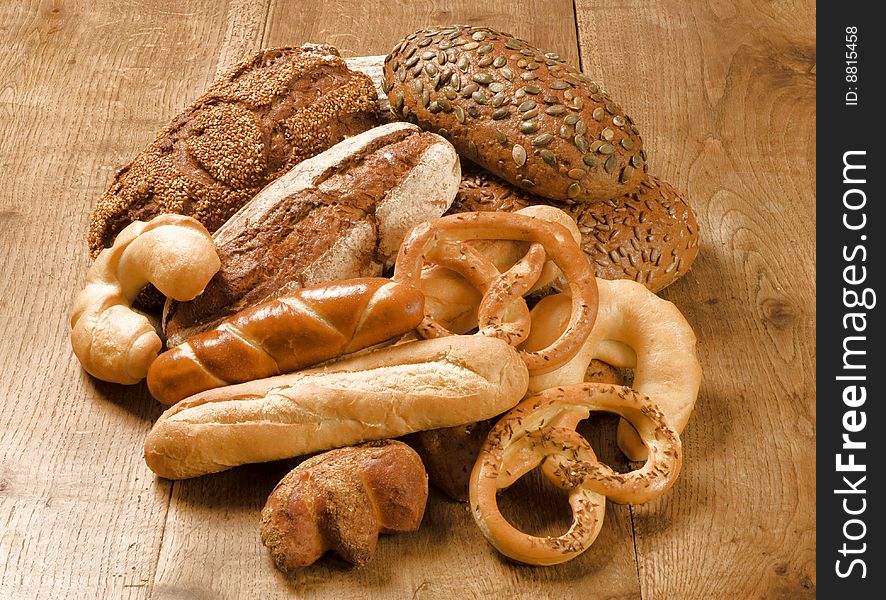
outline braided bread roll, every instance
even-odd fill
[[[293,371],[371,346],[405,333],[419,324],[423,315],[424,298],[418,289],[382,278],[357,278],[308,287],[244,310],[226,320],[215,329],[192,337],[185,343],[161,355],[148,371],[147,384],[152,395],[161,402],[169,405],[199,392],[231,384],[255,380]]]
[[[419,456],[404,443],[393,440],[384,440],[330,451],[306,460],[284,477],[272,492],[261,514],[261,540],[269,549],[277,567],[286,573],[313,563],[327,550],[331,550],[348,562],[358,565],[366,564],[374,555],[379,533],[415,531],[421,523],[428,495],[427,476]]]

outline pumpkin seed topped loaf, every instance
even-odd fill
[[[455,25],[416,31],[398,43],[384,61],[384,90],[388,95],[393,114],[449,139],[459,153],[513,184],[546,198],[568,203],[603,201],[637,190],[646,172],[646,157],[638,129],[620,107],[598,85],[554,53],[541,50],[518,38],[489,28]]]
[[[196,218],[212,233],[262,188],[301,161],[318,154],[345,138],[365,131],[377,124],[377,94],[370,78],[348,69],[335,47],[308,43],[300,47],[283,47],[259,51],[218,78],[207,91],[176,116],[138,156],[118,173],[91,213],[88,237],[89,250],[93,258],[104,248],[111,245],[118,232],[134,220],[148,220],[161,213],[178,213]]]

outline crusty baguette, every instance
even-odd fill
[[[392,264],[403,238],[414,225],[443,215],[455,196],[460,179],[460,162],[454,149],[445,139],[406,123],[391,123],[350,138],[321,154],[303,162],[264,189],[213,234],[222,266],[201,296],[188,303],[167,302],[162,323],[170,346],[178,345],[191,336],[211,328],[238,311],[307,285],[340,279],[381,275],[385,263]]]
[[[276,566],[287,574],[312,564],[327,550],[331,550],[345,560],[356,565],[366,564],[373,557],[380,533],[413,531],[420,526],[428,496],[428,478],[420,458],[408,445],[395,440],[383,440],[329,451],[306,460],[285,476],[272,492],[261,514],[260,539],[269,549]]]
[[[147,384],[151,393],[158,401],[169,405],[199,392],[221,386],[264,378],[301,369],[377,344],[405,333],[417,326],[423,318],[423,295],[418,289],[382,278],[357,278],[311,286],[249,308],[226,320],[215,329],[193,337],[184,343],[160,355],[148,371]]]
[[[452,336],[401,344],[306,371],[210,390],[183,400],[164,412],[149,434],[145,446],[145,461],[156,474],[169,479],[181,479],[216,472],[238,465],[293,457],[364,441],[395,437],[417,431],[470,423],[500,414],[518,403],[528,387],[528,370],[517,352],[501,340],[479,336]]]

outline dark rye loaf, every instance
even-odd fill
[[[427,29],[409,35],[395,46],[384,63],[384,88],[394,114],[448,138],[460,153],[511,183],[545,198],[565,202],[603,201],[626,194],[638,188],[646,172],[646,158],[637,127],[597,84],[555,54],[536,48],[512,35],[481,27],[451,26]]]
[[[460,163],[454,148],[445,139],[407,123],[399,122],[384,125],[342,141],[326,151],[297,165],[255,196],[212,235],[222,266],[201,295],[189,302],[167,302],[162,318],[169,346],[176,346],[191,336],[211,328],[237,312],[308,285],[349,278],[381,275],[385,265],[392,263],[407,232],[417,224],[441,216],[453,202],[461,178]]]
[[[260,51],[232,68],[161,130],[153,142],[118,173],[93,210],[88,233],[89,250],[93,257],[112,244],[118,232],[134,220],[148,220],[161,213],[178,213],[196,218],[212,233],[267,184],[298,163],[321,152],[345,138],[376,126],[378,113],[375,89],[369,77],[349,70],[333,46],[308,44],[298,47],[283,47]]]

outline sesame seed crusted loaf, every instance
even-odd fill
[[[646,158],[639,132],[631,120],[599,86],[554,53],[541,50],[513,36],[484,27],[452,26],[422,30],[411,34],[395,46],[384,62],[384,87],[395,115],[448,138],[460,153],[509,182],[543,197],[569,203],[607,200],[636,190],[646,173]]]
[[[602,202],[557,206],[576,220],[582,237],[582,246],[598,277],[605,279],[632,279],[644,284],[651,291],[656,292],[671,284],[689,271],[698,253],[698,225],[693,210],[671,185],[651,175],[646,175],[638,189],[628,194]],[[473,211],[498,211],[513,212],[531,205],[549,203],[544,199],[519,189],[480,168],[465,162],[459,191],[449,213]]]
[[[134,220],[147,220],[161,213],[177,213],[195,217],[212,233],[267,184],[303,160],[317,154],[345,138],[376,126],[378,109],[375,88],[367,76],[349,70],[333,46],[308,44],[298,47],[283,47],[260,51],[232,68],[161,130],[153,142],[128,165],[119,171],[92,211],[88,236],[89,251],[93,257],[112,244],[118,232]]]
[[[424,132],[410,123],[395,122],[358,134],[297,165],[258,194],[212,235],[222,266],[201,295],[189,302],[167,301],[162,320],[170,348],[213,326],[239,311],[308,285],[349,278],[381,275],[385,264],[392,263],[407,232],[418,223],[441,216],[450,206],[458,188],[461,174],[459,159],[452,145],[436,134]]]

